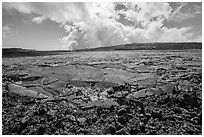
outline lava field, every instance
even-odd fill
[[[109,134],[114,135],[202,135],[202,50],[152,50],[150,51],[135,51],[83,52],[71,52],[66,55],[61,55],[30,57],[6,58],[2,58],[2,135],[105,135]]]

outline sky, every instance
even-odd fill
[[[65,3],[60,2],[51,3],[53,2],[40,3],[34,2],[30,3],[2,2],[2,48],[15,47],[19,47],[28,49],[47,50],[67,50],[86,48],[92,48],[104,46],[110,46],[122,44],[142,42],[202,42],[202,2],[197,2],[193,3],[185,2],[164,3],[160,2],[144,3],[140,2],[136,3],[130,2],[125,2],[88,3],[90,2],[73,3],[69,2]]]

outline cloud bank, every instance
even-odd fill
[[[191,27],[173,28],[168,28],[164,26],[164,21],[169,20],[173,20],[177,19],[178,13],[181,17],[181,10],[184,5],[179,7],[174,11],[171,6],[167,3],[127,3],[3,3],[3,8],[10,10],[16,10],[24,14],[36,14],[36,17],[32,19],[33,22],[40,23],[47,19],[57,22],[60,26],[64,28],[67,34],[67,35],[60,39],[67,49],[71,49],[88,48],[104,46],[108,46],[127,43],[140,42],[179,42],[201,40],[201,36],[195,37]]]

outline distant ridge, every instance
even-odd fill
[[[71,51],[69,50],[57,50],[43,51],[39,51],[32,49],[13,48],[3,48],[2,51],[2,56],[3,58],[8,57],[15,57],[34,56],[42,56],[51,55],[66,54],[69,52],[74,52],[93,51],[105,51],[124,50],[173,50],[192,49],[202,49],[202,43],[200,42],[188,42],[184,43],[137,43],[118,45],[106,47],[91,48],[85,49],[79,49]]]
[[[162,43],[157,42],[153,43],[137,43],[127,44],[111,46],[105,47],[92,48],[84,49],[79,49],[74,51],[104,51],[121,50],[171,50],[188,49],[202,49],[202,43],[200,42],[194,42],[178,43]]]
[[[10,57],[20,57],[35,56],[40,56],[53,55],[64,54],[71,51],[66,50],[56,50],[42,51],[38,51],[33,49],[29,49],[15,48],[3,48],[2,51],[2,56],[3,58]]]
[[[5,53],[9,53],[20,52],[34,52],[37,50],[29,49],[15,48],[4,48],[1,50]]]

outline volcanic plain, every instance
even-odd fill
[[[78,134],[104,134],[132,135],[141,134],[146,135],[150,134],[169,135],[183,135],[192,134],[198,135],[202,134],[202,49],[187,49],[185,50],[150,50],[108,51],[70,52],[57,55],[25,57],[2,58],[2,134],[7,135],[15,134],[22,135],[27,134],[31,135],[42,134],[57,135]]]

